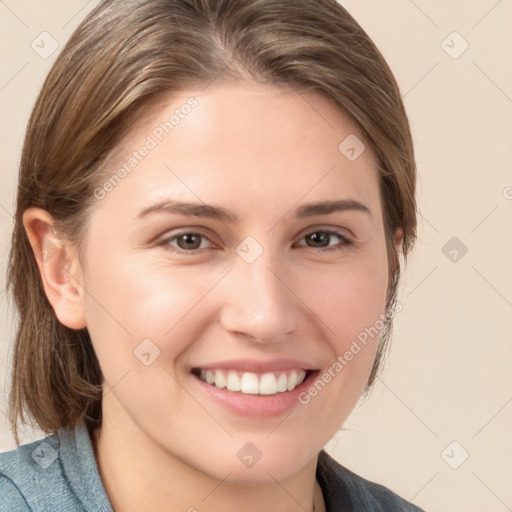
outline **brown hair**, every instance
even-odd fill
[[[399,88],[387,64],[367,34],[341,5],[331,0],[106,0],[96,7],[78,27],[55,62],[38,97],[29,122],[21,159],[14,229],[8,269],[8,283],[20,317],[15,343],[9,404],[11,428],[19,445],[17,422],[27,413],[47,435],[65,426],[74,427],[83,420],[90,430],[101,425],[102,375],[87,329],[73,330],[59,323],[46,297],[34,255],[22,223],[23,212],[31,206],[41,207],[53,216],[57,228],[80,249],[86,227],[88,209],[94,204],[93,195],[102,167],[134,123],[145,114],[150,103],[171,92],[220,80],[250,80],[290,86],[299,91],[318,90],[353,118],[378,159],[380,188],[389,263],[388,317],[380,338],[378,352],[366,388],[370,389],[378,373],[390,336],[400,270],[399,257],[392,242],[396,230],[402,228],[404,261],[416,238],[415,165],[411,135]]]

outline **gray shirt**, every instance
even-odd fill
[[[55,434],[44,439],[23,445],[14,450],[0,454],[0,512],[113,512],[98,470],[90,437],[86,425],[81,425],[74,431],[70,429],[61,429]],[[324,451],[319,454],[317,469],[317,478],[324,496],[327,512],[422,512],[420,509],[402,499],[385,487],[368,481],[356,475],[339,464]]]

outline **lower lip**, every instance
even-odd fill
[[[196,376],[191,374],[192,379],[196,382],[200,389],[210,398],[212,398],[229,411],[239,415],[255,418],[272,418],[285,414],[301,403],[299,401],[299,395],[309,387],[317,376],[318,370],[310,374],[303,382],[292,391],[282,392],[272,395],[265,395],[245,394],[241,392],[234,392],[230,391],[225,388],[219,388],[200,379]]]

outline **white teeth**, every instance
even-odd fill
[[[224,375],[221,371],[217,370],[215,372],[215,380],[214,382],[216,387],[221,388],[227,387],[226,386],[226,379]]]
[[[229,391],[240,391],[241,389],[241,385],[240,378],[235,371],[230,371],[228,374],[226,386]]]
[[[213,384],[215,381],[214,371],[208,370],[206,372],[206,382],[210,384]]]
[[[241,389],[242,393],[251,394],[259,394],[259,387],[258,378],[256,374],[250,372],[246,372],[242,374],[241,383]]]
[[[259,394],[271,395],[277,393],[277,381],[275,375],[272,373],[267,373],[262,375],[260,382],[259,389]]]
[[[284,392],[288,390],[287,385],[288,380],[286,375],[285,373],[281,373],[277,381],[277,391],[280,392]]]
[[[297,381],[297,373],[296,371],[292,371],[288,377],[287,383],[287,387],[288,391],[292,390],[296,387]]]
[[[247,372],[239,373],[235,371],[211,370],[200,370],[200,379],[214,385],[218,388],[225,388],[230,391],[240,392],[247,394],[275,395],[274,394],[293,390],[303,382],[307,373],[302,370],[292,370],[288,375],[284,372],[277,374],[271,372],[259,375],[252,372]]]

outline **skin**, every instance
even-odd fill
[[[109,498],[117,511],[292,511],[312,510],[313,495],[319,491],[315,478],[317,455],[349,415],[364,388],[375,357],[377,338],[368,344],[306,405],[297,404],[290,414],[272,418],[249,418],[229,411],[203,394],[189,368],[227,359],[250,358],[265,361],[280,357],[302,358],[324,373],[349,347],[358,334],[385,314],[388,268],[376,159],[369,147],[352,163],[337,148],[350,133],[364,140],[356,125],[327,99],[315,92],[301,94],[269,85],[224,83],[167,97],[132,130],[109,165],[110,175],[143,145],[151,131],[194,95],[199,104],[116,186],[90,209],[84,253],[80,255],[53,232],[50,214],[33,207],[24,213],[24,226],[34,248],[53,246],[52,258],[37,258],[46,292],[60,322],[74,329],[87,327],[104,375],[103,426],[94,439],[97,462]],[[159,211],[138,220],[139,211],[165,198],[219,205],[240,216],[236,223]],[[295,219],[295,208],[306,203],[350,198],[365,204],[372,214],[351,210]],[[205,236],[195,254],[179,253],[177,234],[200,231]],[[151,339],[161,355],[147,367],[133,353],[143,339]],[[354,243],[347,245],[337,236],[326,237],[330,250],[315,246],[306,235],[325,229],[336,229]],[[264,250],[251,264],[238,255],[236,247],[250,235]],[[263,454],[259,462],[249,469],[235,455],[249,441]],[[396,249],[400,251],[401,237],[397,231]]]

